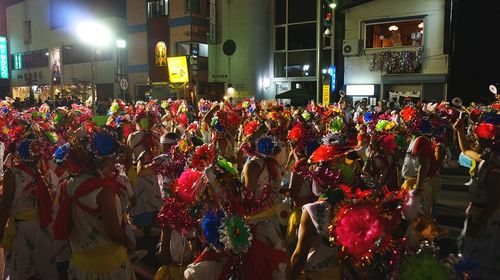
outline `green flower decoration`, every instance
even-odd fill
[[[162,100],[161,105],[162,108],[165,109],[168,107],[168,104],[166,100]]]
[[[304,119],[305,120],[309,120],[310,116],[311,116],[309,112],[308,111],[304,111],[302,114],[302,116]]]
[[[54,144],[58,141],[58,137],[56,133],[52,132],[48,132],[47,131],[46,136],[52,144]]]
[[[247,252],[251,244],[252,236],[250,229],[245,223],[243,219],[236,215],[232,215],[222,219],[221,224],[219,228],[220,240],[225,246],[225,248],[232,250],[235,254],[239,254]]]
[[[342,118],[338,116],[336,116],[332,121],[330,124],[331,131],[334,133],[338,133],[342,131],[342,130],[345,126],[345,124]]]
[[[389,121],[385,120],[379,120],[375,128],[376,131],[382,131],[389,123]]]
[[[452,279],[451,272],[441,263],[436,259],[429,255],[425,254],[422,254],[417,256],[410,256],[404,259],[401,265],[398,279],[405,280],[409,279],[414,280],[447,280]]]
[[[218,117],[213,117],[211,121],[211,124],[209,125],[214,126],[218,123]]]
[[[225,171],[230,173],[231,174],[238,176],[238,171],[232,164],[222,157],[219,157],[217,164]]]
[[[59,123],[64,121],[66,118],[64,114],[60,113],[59,113],[57,114],[56,114],[53,120],[55,123]]]

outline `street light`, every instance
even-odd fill
[[[93,86],[91,99],[92,103],[92,109],[95,114],[96,110],[96,87],[95,70],[96,66],[95,55],[98,47],[102,47],[109,46],[112,38],[112,34],[109,28],[97,22],[81,22],[77,27],[77,33],[80,38],[83,42],[92,46],[92,62],[91,66],[92,76],[92,82]]]

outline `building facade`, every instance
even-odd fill
[[[115,44],[116,39],[123,38],[126,33],[125,28],[124,8],[122,13],[117,5],[118,1],[72,0],[68,1],[58,0],[26,0],[7,7],[6,19],[7,23],[7,36],[9,43],[9,52],[11,76],[11,95],[22,100],[32,99],[32,102],[51,100],[73,96],[85,101],[92,92],[92,69],[91,64],[93,51],[95,51],[95,81],[98,100],[107,99],[121,96],[121,92],[117,77],[118,61],[118,50]],[[112,33],[109,45],[94,49],[81,40],[78,33],[77,26],[82,22],[91,20],[99,22],[110,29]]]
[[[170,97],[194,98],[196,93],[199,97],[205,97],[208,91],[208,47],[207,43],[209,4],[209,0],[149,0],[145,1],[127,0],[127,7],[128,39],[129,43],[128,52],[128,73],[130,81],[130,94],[137,99],[144,98],[147,93],[156,98],[163,99]],[[175,56],[187,56],[189,61],[190,82],[185,84],[170,83],[167,62],[167,58]]]
[[[261,0],[221,1],[215,0],[216,8],[216,25],[215,30],[219,30],[216,42],[210,45],[209,81],[213,84],[222,84],[227,88],[232,86],[235,90],[235,98],[255,97],[259,99],[269,99],[280,98],[279,94],[292,90],[300,90],[305,92],[305,102],[316,97],[316,1],[284,0],[275,0],[271,1]],[[324,35],[323,31],[320,39],[323,58],[321,66],[321,76],[327,72],[332,64],[332,37]],[[331,11],[325,6],[324,13],[320,17],[321,21]],[[235,49],[233,54],[226,52],[234,41]]]
[[[446,97],[446,87],[448,55],[444,51],[445,0],[393,1],[389,0],[339,1],[335,10],[331,8],[327,1],[323,1],[322,14],[316,14],[316,1],[284,0],[255,0],[225,1],[211,0],[215,5],[215,17],[211,14],[215,22],[216,39],[210,46],[209,80],[211,85],[223,84],[226,89],[231,86],[235,89],[235,97],[240,98],[254,96],[260,99],[279,99],[281,94],[288,92],[305,102],[316,99],[317,90],[316,79],[318,74],[324,86],[326,77],[330,79],[331,101],[338,99],[338,92],[342,89],[359,96],[348,97],[352,100],[363,97],[382,99],[400,96],[416,96],[428,100],[441,100]],[[316,72],[316,21],[321,20],[320,44],[321,58],[320,73]],[[371,92],[358,94],[352,85],[371,85]],[[402,66],[387,68],[388,57],[402,58],[399,62]],[[399,41],[392,43],[392,33],[399,33]],[[227,52],[233,44],[235,51]],[[398,30],[393,32],[394,24]]]
[[[446,91],[448,67],[448,56],[445,50],[445,0],[398,1],[386,0],[376,0],[345,10],[345,36],[343,42],[344,72],[344,81],[348,95],[352,95],[353,99],[357,99],[365,97],[389,100],[404,98],[413,98],[439,102],[446,99]],[[359,85],[367,86],[364,91]]]

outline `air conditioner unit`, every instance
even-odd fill
[[[348,39],[350,40],[345,40],[343,41],[343,45],[342,52],[344,56],[352,56],[359,55],[359,52],[361,47],[362,41],[359,39]]]

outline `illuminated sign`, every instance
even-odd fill
[[[189,76],[187,60],[187,56],[179,56],[175,57],[168,57],[167,60],[169,76],[170,83],[185,83],[189,82]]]
[[[346,95],[351,96],[373,96],[375,93],[375,86],[373,85],[346,85]]]
[[[323,104],[324,106],[328,106],[330,103],[330,85],[323,85],[323,99],[322,97]]]
[[[329,71],[329,73],[331,77],[331,91],[334,92],[335,92],[336,82],[336,66],[330,66]]]
[[[7,41],[6,37],[0,37],[0,78],[3,79],[8,79],[9,77],[8,61],[7,46]]]
[[[22,58],[23,54],[19,53],[20,54],[15,54],[13,55],[14,59],[14,63],[13,68],[15,70],[21,70],[22,68]]]

